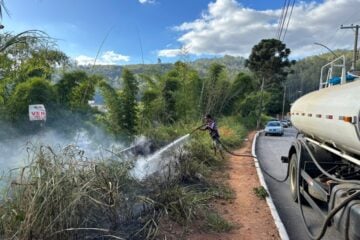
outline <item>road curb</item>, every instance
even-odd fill
[[[289,237],[283,223],[280,218],[272,199],[271,195],[266,184],[264,177],[260,168],[259,163],[257,159],[256,156],[255,149],[257,138],[261,132],[262,131],[258,131],[254,137],[252,145],[252,155],[256,158],[253,158],[255,165],[258,177],[259,177],[260,184],[264,187],[269,194],[269,197],[266,198],[266,201],[270,210],[276,226],[278,230],[281,239],[284,240],[289,240]]]

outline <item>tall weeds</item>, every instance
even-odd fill
[[[179,224],[188,227],[194,220],[206,221],[212,217],[207,217],[209,213],[213,214],[209,206],[209,201],[215,198],[230,199],[234,196],[230,189],[216,181],[213,176],[213,171],[224,165],[224,161],[218,156],[214,156],[207,134],[193,135],[193,139],[182,151],[177,151],[176,155],[170,154],[169,158],[177,159],[175,163],[170,163],[169,168],[175,168],[168,171],[160,171],[167,176],[153,175],[140,182],[134,179],[130,174],[134,164],[133,160],[122,159],[114,160],[90,160],[85,157],[84,152],[71,145],[59,150],[43,146],[38,149],[29,148],[29,154],[30,158],[28,166],[11,173],[5,193],[0,198],[0,239],[26,240],[35,239],[153,239],[159,236],[159,222],[164,216]],[[214,221],[209,225],[213,225],[221,221]],[[234,135],[228,134],[224,139]]]
[[[92,162],[83,157],[83,153],[74,147],[70,146],[59,153],[48,147],[41,147],[38,151],[29,165],[21,169],[18,177],[11,180],[10,185],[3,197],[0,207],[0,236],[6,239],[74,239],[86,236],[99,236],[104,235],[123,238],[129,237],[129,233],[137,231],[138,225],[133,221],[135,205],[141,203],[141,199],[138,198],[136,188],[141,189],[141,186],[128,175],[132,163],[123,161]]]

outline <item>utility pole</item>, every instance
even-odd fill
[[[284,116],[285,104],[286,90],[286,84],[283,85],[284,89],[283,97],[282,110],[282,120],[284,120]]]
[[[351,24],[350,26],[345,26],[341,25],[340,29],[354,29],[355,27],[355,39],[354,46],[353,59],[352,68],[350,68],[354,71],[355,71],[357,56],[357,49],[358,37],[359,29],[360,25],[355,25]]]

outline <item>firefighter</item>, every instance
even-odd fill
[[[220,137],[217,127],[216,122],[211,116],[212,115],[208,114],[205,116],[206,126],[200,129],[204,131],[208,130],[211,138],[212,138],[214,151],[214,152],[216,156],[217,150],[218,148],[222,158],[223,158],[223,155],[221,149],[221,144],[219,139]]]

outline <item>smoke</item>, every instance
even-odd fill
[[[5,128],[3,124],[0,130],[1,131],[0,148],[0,170],[5,172],[11,169],[26,166],[32,158],[34,153],[42,146],[49,146],[56,151],[61,150],[70,145],[83,152],[83,157],[93,160],[102,160],[114,158],[119,158],[115,154],[125,148],[124,144],[115,140],[115,139],[107,134],[101,129],[99,127],[93,126],[76,130],[71,134],[65,134],[59,129],[44,129],[36,134],[23,136],[25,135],[16,134],[16,130],[9,128]],[[11,136],[10,133],[14,133]]]
[[[177,152],[183,144],[189,137],[189,134],[179,138],[156,152],[153,143],[143,136],[137,137],[133,143],[129,146],[117,141],[98,127],[93,125],[73,131],[72,134],[65,133],[59,129],[45,129],[33,135],[21,135],[14,129],[10,128],[3,124],[0,130],[0,175],[5,173],[13,169],[18,169],[27,166],[35,157],[39,149],[43,146],[50,147],[56,153],[61,152],[66,148],[71,146],[77,150],[81,151],[83,158],[93,161],[110,160],[125,161],[134,161],[134,167],[130,173],[133,177],[139,180],[143,180],[146,178],[155,174],[162,176],[169,175],[177,162]]]
[[[191,134],[186,135],[179,138],[157,151],[152,155],[139,158],[137,160],[134,167],[131,172],[132,176],[139,180],[142,180],[154,174],[156,174],[162,177],[167,175],[171,175],[171,171],[174,169],[177,162],[177,152],[182,150],[179,147],[183,145],[183,143],[187,141],[190,135]]]

